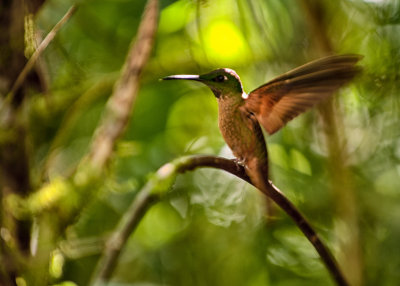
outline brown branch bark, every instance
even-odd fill
[[[100,126],[99,126],[92,144],[89,159],[93,166],[100,168],[107,162],[110,157],[116,141],[122,134],[130,118],[132,107],[135,101],[139,87],[139,80],[143,69],[149,58],[155,37],[158,19],[158,0],[148,0],[138,31],[135,43],[130,50],[123,70],[119,80],[116,84],[112,95],[108,101],[105,115]]]
[[[234,161],[219,157],[209,156],[190,156],[176,160],[161,167],[153,177],[141,190],[121,220],[115,231],[107,243],[103,254],[93,275],[91,285],[101,285],[109,280],[117,264],[118,258],[129,237],[135,230],[138,224],[145,213],[154,203],[161,199],[163,195],[173,182],[176,175],[182,173],[200,168],[207,167],[219,169],[226,171],[250,183],[252,183],[246,173],[245,168]],[[311,225],[301,213],[284,195],[279,189],[269,182],[268,189],[268,195],[284,212],[288,214],[311,243],[319,254],[323,262],[338,285],[344,286],[348,285],[341,272],[332,254],[319,237]]]

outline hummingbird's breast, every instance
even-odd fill
[[[246,110],[243,105],[243,101],[231,102],[234,100],[225,99],[224,101],[222,98],[219,102],[219,127],[223,137],[235,156],[240,160],[246,162],[254,157],[267,159],[267,154],[264,137],[260,126],[254,115]]]

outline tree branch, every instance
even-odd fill
[[[172,185],[177,174],[193,170],[197,168],[209,167],[224,170],[250,183],[250,180],[246,173],[245,168],[234,161],[219,157],[211,156],[188,156],[176,160],[161,167],[157,172],[140,191],[128,210],[123,217],[116,230],[107,243],[105,249],[96,269],[93,276],[91,285],[99,285],[109,280],[116,266],[118,257],[128,238],[134,231],[147,210],[165,194],[167,189]],[[310,224],[300,212],[284,195],[276,186],[269,182],[268,189],[270,193],[270,198],[290,216],[310,242],[319,254],[323,262],[338,285],[348,285],[343,276],[333,256],[329,250],[321,240]]]
[[[77,5],[72,5],[63,17],[52,29],[38,47],[32,55],[18,76],[11,89],[7,96],[8,103],[12,101],[14,95],[24,82],[30,71],[32,70],[40,56],[57,34],[61,28],[71,17],[75,13],[77,9]]]
[[[149,58],[155,37],[158,19],[158,0],[148,0],[143,15],[138,31],[136,40],[130,50],[126,60],[125,65],[119,80],[116,84],[112,95],[107,103],[106,112],[101,124],[98,128],[94,139],[92,143],[91,150],[89,157],[90,162],[95,166],[101,168],[109,159],[116,141],[121,135],[125,129],[130,117],[133,104],[134,104],[139,87],[139,80],[143,69]]]
[[[122,218],[119,223],[116,230],[108,240],[105,246],[104,252],[97,265],[89,285],[101,285],[110,279],[117,264],[117,260],[131,233],[135,230],[142,218],[150,207],[159,200],[159,197],[151,192],[153,185],[150,181],[138,194],[123,217]]]

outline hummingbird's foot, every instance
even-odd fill
[[[244,159],[236,158],[234,159],[232,159],[232,161],[239,165],[243,167],[245,167],[245,161]]]
[[[237,171],[240,171],[243,167],[244,169],[246,168],[245,163],[246,162],[242,159],[236,158],[232,159],[231,159],[236,165]]]

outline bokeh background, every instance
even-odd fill
[[[88,197],[88,203],[73,223],[60,227],[61,237],[50,251],[51,257],[46,284],[71,285],[86,285],[103,248],[103,243],[151,173],[167,162],[187,154],[210,154],[233,158],[218,130],[216,100],[206,87],[190,82],[163,82],[158,79],[168,75],[184,73],[197,74],[225,66],[236,70],[248,92],[276,76],[306,62],[329,54],[354,53],[363,55],[363,74],[329,101],[297,118],[276,134],[267,137],[272,180],[306,216],[333,252],[352,285],[398,285],[400,278],[400,88],[400,0],[281,1],[246,0],[161,0],[158,32],[151,57],[143,73],[139,92],[126,133],[118,142],[102,181]],[[266,220],[264,197],[246,183],[221,171],[203,169],[178,176],[170,191],[171,196],[153,206],[145,216],[124,250],[110,285],[281,285],[335,285],[314,249],[286,214],[275,208],[273,220]],[[81,2],[78,10],[45,51],[42,58],[48,86],[45,93],[32,88],[20,114],[27,131],[27,150],[32,188],[39,189],[45,181],[53,182],[69,175],[88,151],[92,137],[125,60],[131,41],[135,37],[145,4],[144,0],[98,0]],[[44,36],[74,2],[46,0],[34,17],[35,25]],[[46,244],[45,234],[39,237],[39,243]]]

